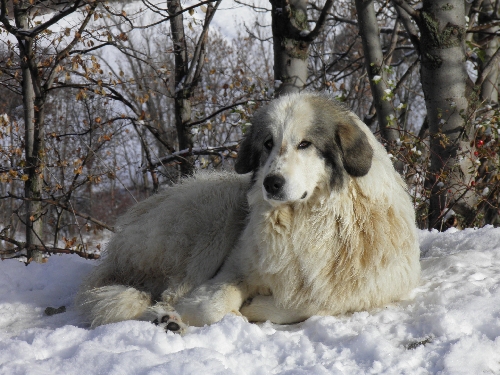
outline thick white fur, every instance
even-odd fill
[[[420,273],[419,254],[413,209],[403,181],[394,169],[386,151],[361,121],[352,113],[347,114],[366,136],[373,151],[371,167],[365,176],[353,177],[345,173],[342,187],[330,188],[330,172],[325,162],[314,150],[314,146],[298,151],[296,145],[306,138],[316,109],[309,99],[317,96],[308,93],[278,99],[269,109],[275,145],[254,176],[225,173],[200,174],[135,206],[119,223],[121,230],[109,243],[106,257],[85,282],[79,297],[84,314],[93,326],[128,319],[150,319],[155,316],[177,312],[185,323],[198,326],[216,322],[228,313],[242,314],[251,321],[271,321],[277,323],[291,323],[303,320],[313,315],[333,315],[379,307],[405,297],[418,283]],[[264,178],[271,173],[281,173],[287,182],[286,198],[280,202],[269,198],[262,186]]]

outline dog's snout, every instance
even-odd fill
[[[275,174],[273,175],[268,175],[264,180],[263,184],[266,191],[273,196],[281,192],[282,189],[285,184],[285,179],[280,175]]]

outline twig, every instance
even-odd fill
[[[223,107],[204,118],[200,120],[189,123],[185,126],[190,127],[195,126],[205,122],[206,121],[225,111],[238,106],[241,105],[245,105],[249,103],[250,102],[266,102],[269,100],[261,99],[251,99],[253,100],[248,100],[231,104],[231,105]]]
[[[168,21],[172,18],[176,17],[182,14],[191,10],[193,10],[201,6],[206,4],[210,5],[213,1],[214,0],[208,0],[206,1],[202,1],[191,6],[187,7],[186,7],[175,13],[169,14],[169,16],[165,17],[158,21],[147,25],[141,26],[133,26],[134,29],[147,29],[151,27]],[[150,6],[145,2],[143,0],[143,2],[148,8],[152,10]],[[160,10],[166,11],[166,9],[162,9]],[[158,13],[160,12],[156,12],[154,13]]]
[[[411,21],[410,15],[415,20],[419,18],[419,12],[410,7],[407,3],[403,1],[393,0],[397,14],[409,36],[410,40],[415,47],[417,51],[420,51],[420,45],[419,32],[416,27]],[[405,4],[407,7],[403,7],[399,4]],[[410,8],[408,10],[405,8]]]
[[[223,146],[215,147],[199,148],[187,149],[176,152],[161,158],[160,160],[142,169],[142,173],[145,173],[152,168],[155,168],[166,163],[184,158],[191,155],[219,155],[225,151],[236,151],[239,146],[237,142]]]
[[[318,36],[327,20],[328,13],[330,10],[333,4],[333,0],[327,0],[323,8],[317,21],[314,29],[304,37],[303,36],[302,40],[310,42],[314,41],[314,39]]]
[[[50,204],[59,207],[76,215],[94,223],[114,233],[114,227],[109,226],[101,221],[94,218],[86,214],[79,213],[79,212],[59,202],[52,200],[41,198],[28,198],[14,195],[9,192],[8,195],[11,198],[28,201],[38,201]]]
[[[394,3],[402,9],[407,13],[416,21],[418,21],[420,17],[420,12],[411,6],[404,0],[392,0],[393,4]]]
[[[498,66],[498,62],[500,59],[500,48],[497,49],[497,50],[490,59],[487,63],[485,67],[483,69],[475,84],[477,85],[481,85],[486,79],[489,74],[493,68]]]
[[[75,250],[71,249],[65,249],[53,247],[48,247],[41,245],[36,245],[32,244],[28,245],[26,243],[17,241],[9,237],[3,236],[5,235],[0,235],[0,240],[2,240],[13,244],[17,247],[14,249],[4,250],[0,250],[0,259],[8,259],[17,258],[22,256],[26,256],[26,251],[39,251],[44,253],[53,254],[75,254],[83,258],[90,259],[99,259],[101,255],[94,253],[88,253],[84,251]]]

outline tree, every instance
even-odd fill
[[[98,3],[95,1],[87,2],[80,0],[65,6],[48,20],[32,27],[32,14],[37,12],[30,1],[21,0],[12,4],[14,24],[8,19],[8,0],[1,0],[0,5],[0,21],[5,31],[16,38],[20,71],[20,78],[22,86],[21,93],[23,100],[25,135],[24,140],[25,164],[24,168],[25,182],[25,205],[26,215],[24,221],[26,228],[26,238],[27,258],[41,261],[42,255],[38,250],[32,250],[33,246],[38,247],[43,246],[43,239],[42,206],[41,201],[43,184],[44,144],[44,124],[45,106],[48,94],[58,73],[61,62],[68,57],[69,53],[78,42],[83,32],[91,18]],[[86,16],[72,40],[65,47],[60,49],[53,55],[47,58],[41,50],[44,50],[39,44],[42,40],[44,34],[50,33],[49,28],[63,18],[83,7],[87,7]]]
[[[272,24],[274,59],[274,72],[278,95],[301,91],[305,85],[308,77],[308,69],[309,45],[319,34],[325,22],[328,13],[333,4],[333,0],[327,0],[314,29],[310,33],[309,30],[306,0],[272,0]]]
[[[471,208],[474,204],[474,195],[470,188],[472,176],[470,172],[471,165],[464,156],[472,154],[470,145],[472,124],[470,120],[469,103],[466,91],[468,76],[465,65],[466,58],[465,43],[466,30],[465,25],[465,2],[424,1],[421,9],[417,11],[401,0],[395,0],[394,2],[408,34],[412,36],[412,40],[421,58],[421,82],[426,104],[429,130],[431,156],[429,172],[427,178],[431,192],[428,219],[429,227],[441,228],[443,219],[448,211],[452,208],[468,220],[471,216]],[[417,36],[416,31],[408,16],[417,24],[421,37]]]
[[[171,33],[173,44],[175,60],[175,92],[174,96],[175,104],[175,114],[177,134],[180,150],[192,149],[193,145],[190,135],[188,125],[191,120],[191,105],[190,101],[195,87],[199,81],[205,60],[205,48],[208,37],[208,30],[216,10],[220,4],[222,0],[217,1],[214,6],[209,1],[206,11],[206,15],[203,28],[196,44],[192,59],[189,62],[188,52],[184,27],[182,8],[179,0],[168,0],[167,4],[169,15],[177,15],[170,17]],[[181,173],[184,175],[189,175],[193,173],[193,165],[192,160],[188,159],[181,162]]]
[[[0,104],[0,204],[5,208],[0,240],[11,244],[2,254],[10,257],[27,255],[27,263],[44,253],[77,251],[85,256],[88,242],[82,232],[99,228],[113,229],[110,223],[125,206],[200,168],[229,168],[253,111],[273,96],[304,90],[327,90],[357,113],[385,144],[397,168],[409,184],[421,227],[445,228],[458,222],[465,226],[499,223],[500,187],[498,120],[499,1],[487,0],[465,2],[424,1],[418,10],[413,0],[334,2],[330,0],[272,0],[270,9],[250,4],[261,17],[230,40],[212,27],[220,2],[200,1],[185,5],[177,0],[157,5],[144,0],[141,7],[116,1],[105,3],[89,0],[56,3],[0,0],[0,91],[3,95]],[[18,223],[26,224],[25,241],[16,240]],[[107,205],[93,205],[91,196],[111,202]],[[5,91],[14,94],[3,100]]]
[[[401,137],[398,131],[394,126],[395,112],[389,100],[385,100],[389,97],[391,90],[387,84],[388,80],[386,67],[388,62],[384,57],[380,40],[380,35],[373,0],[355,0],[357,14],[359,31],[361,36],[364,54],[365,66],[369,77],[373,100],[377,116],[382,139],[388,144],[388,148],[394,148],[395,143]],[[398,27],[396,26],[394,34],[396,40],[398,32]]]
[[[478,46],[479,76],[476,83],[484,93],[482,99],[495,100],[491,93],[499,90],[493,67],[499,53],[495,44],[498,39],[495,30],[499,3],[476,1],[470,8],[464,3],[426,2],[417,11],[404,1],[394,0],[392,4],[369,1],[356,1],[357,22],[352,20],[350,6],[337,5],[327,16],[333,32],[342,36],[343,44],[338,43],[339,38],[332,38],[335,45],[346,52],[340,53],[326,47],[323,41],[313,44],[313,61],[319,61],[318,70],[313,70],[308,79],[308,85],[315,86],[319,83],[335,92],[340,90],[339,99],[349,102],[350,107],[358,106],[360,113],[365,115],[367,107],[359,104],[364,101],[361,83],[365,79],[356,72],[363,60],[371,88],[372,107],[377,116],[381,139],[387,142],[388,149],[394,155],[396,168],[407,177],[418,205],[422,225],[443,229],[449,216],[459,216],[464,225],[470,225],[481,216],[480,212],[488,205],[496,211],[499,203],[482,197],[488,189],[497,199],[496,174],[498,162],[486,164],[486,160],[492,157],[496,160],[495,152],[490,148],[498,143],[496,133],[484,133],[475,113],[481,104],[475,97],[465,63],[474,54],[467,53],[465,41],[467,33],[478,33],[482,30],[488,30],[488,37]],[[418,134],[408,126],[410,109],[419,103],[418,96],[424,94],[426,118]],[[347,38],[352,25],[358,28],[363,49],[361,58],[354,58],[359,52],[357,38],[353,35],[351,43]],[[420,66],[419,83],[422,89],[420,95],[418,86],[414,88],[404,81],[413,81],[417,66]],[[313,13],[322,7],[313,1],[309,11]],[[487,124],[494,124],[497,117],[493,111]],[[482,27],[480,14],[485,14],[488,23]],[[466,28],[466,9],[470,20],[469,29]],[[370,123],[374,117],[370,114],[363,117]],[[488,85],[483,82],[489,74]],[[410,41],[413,46],[405,45],[405,41]],[[417,99],[416,103],[411,101],[412,96]],[[404,31],[399,28],[400,22],[404,27]],[[426,147],[426,136],[430,143]],[[416,53],[420,59],[413,58]],[[420,126],[413,125],[417,131]],[[351,62],[346,62],[352,56]]]

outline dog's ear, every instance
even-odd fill
[[[240,145],[237,158],[235,164],[235,171],[239,174],[245,174],[255,170],[259,164],[259,150],[255,149],[254,141],[253,136],[253,124],[245,135]]]
[[[358,125],[350,121],[344,121],[337,125],[336,139],[342,153],[342,159],[344,167],[348,174],[355,177],[360,177],[367,174],[371,167],[373,155],[373,150],[364,132],[360,129]]]

